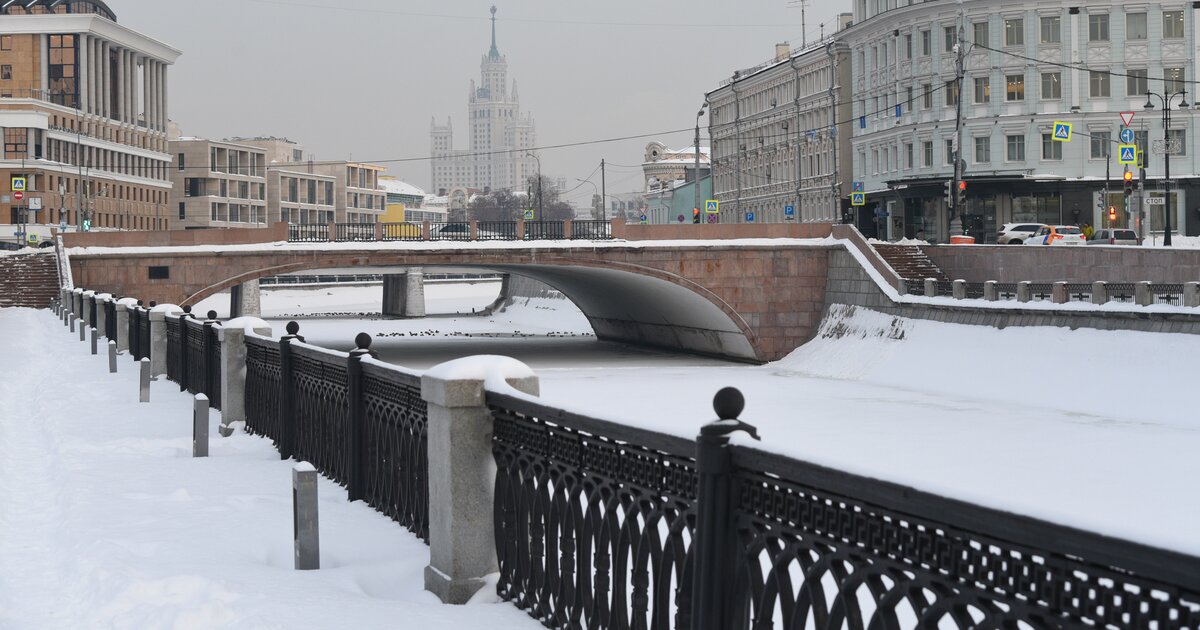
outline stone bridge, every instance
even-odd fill
[[[114,247],[108,247],[93,233],[65,239],[76,286],[163,303],[192,304],[215,293],[264,277],[318,269],[431,267],[488,270],[534,278],[560,291],[585,314],[600,339],[668,348],[753,362],[777,360],[810,339],[818,328],[825,306],[830,251],[844,249],[838,242],[817,240],[831,235],[829,224],[796,224],[716,226],[623,226],[622,241],[412,242],[320,243],[252,242],[277,237],[276,230],[222,230],[153,237],[155,246],[138,246],[127,233],[113,238]]]

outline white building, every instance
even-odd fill
[[[496,46],[495,27],[496,7],[492,6],[492,43],[488,54],[484,55],[481,64],[481,81],[478,87],[472,79],[468,104],[469,122],[469,150],[455,149],[452,123],[448,120],[443,127],[431,121],[431,175],[433,192],[444,195],[456,188],[483,191],[504,189],[513,190],[524,189],[529,177],[538,174],[537,164],[531,152],[535,144],[535,125],[532,117],[521,112],[516,82],[513,81],[511,94],[508,90],[506,57],[500,54]]]
[[[980,0],[923,2],[855,0],[854,25],[843,34],[851,50],[854,80],[853,179],[863,183],[867,203],[856,212],[855,221],[866,234],[897,238],[923,230],[928,239],[946,240],[950,221],[943,187],[952,174],[955,121],[955,45],[961,25],[966,64],[962,91],[963,145],[967,191],[964,230],[981,242],[994,242],[998,227],[1008,222],[1086,223],[1105,227],[1109,207],[1115,208],[1118,226],[1137,225],[1136,212],[1127,214],[1116,150],[1123,127],[1119,112],[1136,112],[1130,128],[1135,144],[1149,156],[1148,189],[1160,191],[1164,172],[1163,155],[1155,155],[1150,141],[1163,139],[1162,104],[1156,97],[1153,110],[1146,110],[1147,92],[1193,92],[1197,43],[1193,5],[1179,1],[1134,3],[1012,0]],[[1188,196],[1195,197],[1196,149],[1192,109],[1173,109],[1170,132],[1182,152],[1171,160],[1177,193],[1171,194],[1171,224],[1195,235],[1200,228]],[[1055,120],[1073,125],[1071,142],[1056,142],[1051,135]],[[1151,206],[1150,229],[1162,230],[1164,206]],[[1104,198],[1106,175],[1112,181]]]

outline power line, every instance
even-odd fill
[[[1077,64],[1039,59],[1013,52],[994,48],[981,44],[976,43],[971,46],[1039,64],[1100,74],[1121,77],[1160,81],[1172,81],[1179,84],[1188,84],[1193,85],[1200,84],[1198,80],[1168,79],[1164,76],[1160,78],[1140,75],[1136,75],[1108,70],[1095,70],[1084,64]]]

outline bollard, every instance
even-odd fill
[[[83,342],[86,338],[86,326],[81,318],[78,326],[79,332],[79,340]]]
[[[73,333],[76,329],[75,323],[77,316],[72,312],[69,317],[69,331]]]
[[[924,293],[925,297],[937,297],[937,280],[934,278],[924,278]]]
[[[1017,283],[1017,297],[1018,301],[1023,303],[1030,302],[1032,298],[1031,283],[1030,281],[1022,281]]]
[[[1091,304],[1103,304],[1108,302],[1108,298],[1107,283],[1104,281],[1096,281],[1092,283]]]
[[[983,290],[984,294],[984,300],[989,301],[998,301],[998,285],[997,281],[985,281]]]
[[[1153,296],[1151,283],[1147,281],[1135,283],[1135,303],[1140,306],[1148,306],[1153,304]]]
[[[209,448],[209,399],[204,393],[194,395],[193,424],[193,457],[208,457]]]
[[[90,350],[92,355],[98,355],[97,327],[91,327],[91,339]]]
[[[1064,304],[1069,302],[1069,298],[1068,283],[1064,281],[1054,282],[1052,286],[1052,302],[1056,304]]]
[[[117,348],[115,340],[110,340],[107,345],[108,347],[108,361],[109,373],[117,373]]]
[[[1200,307],[1200,282],[1188,282],[1184,284],[1184,294],[1183,305],[1187,307]]]
[[[294,561],[296,570],[310,570],[319,569],[319,533],[317,493],[317,471],[309,462],[299,462],[292,470],[294,531]]]
[[[966,280],[958,279],[952,282],[952,298],[958,300],[966,299],[967,295],[967,291]]]
[[[149,358],[144,358],[140,360],[140,374],[139,401],[143,403],[149,402],[150,398],[150,391],[151,369]]]

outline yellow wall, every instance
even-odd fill
[[[401,203],[387,203],[386,210],[379,218],[379,222],[386,223],[403,222],[405,219],[405,204]]]

